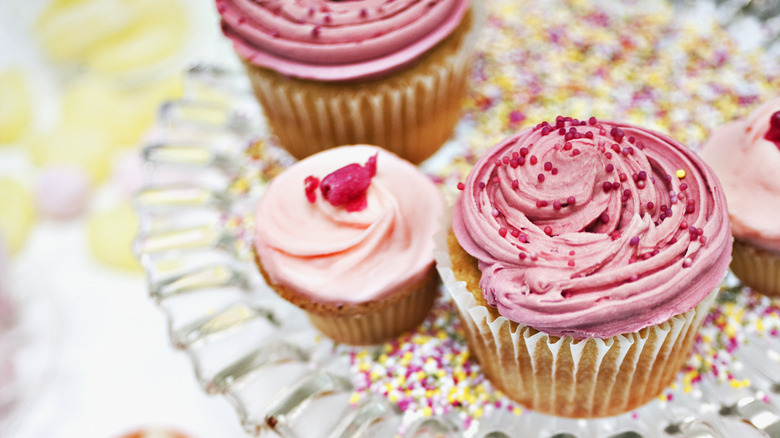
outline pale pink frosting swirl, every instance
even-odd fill
[[[758,107],[749,117],[732,122],[715,131],[700,152],[701,156],[713,169],[722,183],[728,202],[729,212],[734,236],[753,245],[775,252],[780,252],[780,148],[773,142],[764,138],[770,126],[770,118],[774,112],[780,111],[780,98],[776,98]]]
[[[238,54],[249,62],[293,77],[329,81],[368,79],[391,73],[411,63],[449,35],[461,22],[469,6],[469,0],[358,0],[344,1],[322,0],[216,0],[217,9],[221,16],[223,33],[231,39]]]
[[[453,230],[462,247],[477,259],[482,275],[480,284],[487,302],[507,318],[556,336],[605,338],[638,330],[692,309],[717,286],[728,268],[732,244],[724,196],[712,171],[691,151],[665,135],[631,125],[591,120],[587,122],[561,120],[522,131],[492,147],[473,168],[454,209]],[[676,175],[678,169],[686,173],[682,179]]]
[[[386,296],[399,288],[420,281],[428,274],[433,263],[433,239],[443,207],[441,195],[431,180],[411,164],[380,148],[360,145],[333,148],[309,157],[293,165],[273,180],[257,205],[255,221],[255,248],[265,270],[273,282],[290,288],[315,300],[336,303],[359,303]],[[311,175],[321,178],[346,165],[353,163],[363,164],[377,152],[377,170],[367,191],[367,207],[361,211],[349,212],[343,207],[334,207],[317,191],[316,201],[310,204],[304,190],[304,179]]]

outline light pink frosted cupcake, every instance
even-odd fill
[[[650,401],[669,385],[683,364],[728,267],[732,242],[723,193],[713,172],[694,153],[667,136],[629,124],[558,117],[555,121],[526,129],[495,145],[473,166],[454,207],[451,232],[440,240],[436,255],[439,270],[463,320],[469,345],[489,379],[509,397],[536,411],[568,417],[600,417],[623,413]]]
[[[729,214],[735,239],[731,267],[732,271],[750,288],[771,296],[780,296],[780,97],[759,106],[749,117],[730,123],[715,131],[701,151],[701,156],[715,171],[722,183],[728,202]]]
[[[478,20],[478,5],[471,6],[469,0],[374,0],[352,1],[315,0],[290,1],[278,0],[216,0],[224,34],[230,39],[247,69],[257,96],[264,109],[272,129],[282,145],[296,158],[302,158],[327,148],[347,144],[373,144],[381,146],[414,163],[420,162],[435,152],[449,137],[457,120],[466,89]]]
[[[353,344],[372,344],[388,340],[418,325],[428,313],[438,289],[438,280],[433,263],[433,236],[439,224],[443,203],[437,187],[413,165],[382,149],[372,146],[346,146],[327,150],[296,163],[274,179],[258,203],[255,220],[255,250],[257,263],[268,284],[282,297],[306,311],[313,325],[335,341]]]

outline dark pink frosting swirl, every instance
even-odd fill
[[[693,308],[718,286],[728,267],[732,246],[725,197],[713,172],[693,152],[667,136],[632,125],[598,121],[592,117],[587,122],[561,118],[526,129],[492,147],[473,168],[458,199],[453,215],[453,230],[462,247],[478,260],[482,275],[480,284],[487,302],[507,318],[557,336],[605,338],[658,324]]]
[[[395,71],[411,63],[451,33],[460,23],[468,8],[469,0],[357,0],[345,1],[323,0],[216,0],[217,8],[221,15],[223,32],[231,39],[238,54],[253,64],[272,69],[283,74],[301,78],[331,81],[374,78]]]

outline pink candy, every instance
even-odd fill
[[[372,177],[376,174],[377,155],[373,155],[364,166],[355,163],[349,164],[331,173],[323,178],[321,182],[315,177],[310,176],[305,179],[305,189],[308,200],[313,203],[316,199],[316,189],[318,184],[324,198],[334,206],[344,206],[348,212],[361,211],[367,207],[366,191],[370,185]]]

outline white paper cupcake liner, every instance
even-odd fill
[[[605,339],[593,338],[578,340],[568,337],[554,337],[500,316],[497,311],[478,304],[471,292],[467,290],[466,283],[455,278],[446,240],[451,229],[449,222],[437,238],[435,257],[440,275],[455,304],[464,325],[469,345],[487,377],[510,398],[533,410],[559,416],[587,418],[615,415],[631,410],[655,398],[674,378],[690,352],[698,330],[716,297],[717,291],[711,293],[692,310],[675,316],[663,323],[645,328],[637,332],[624,334]]]

